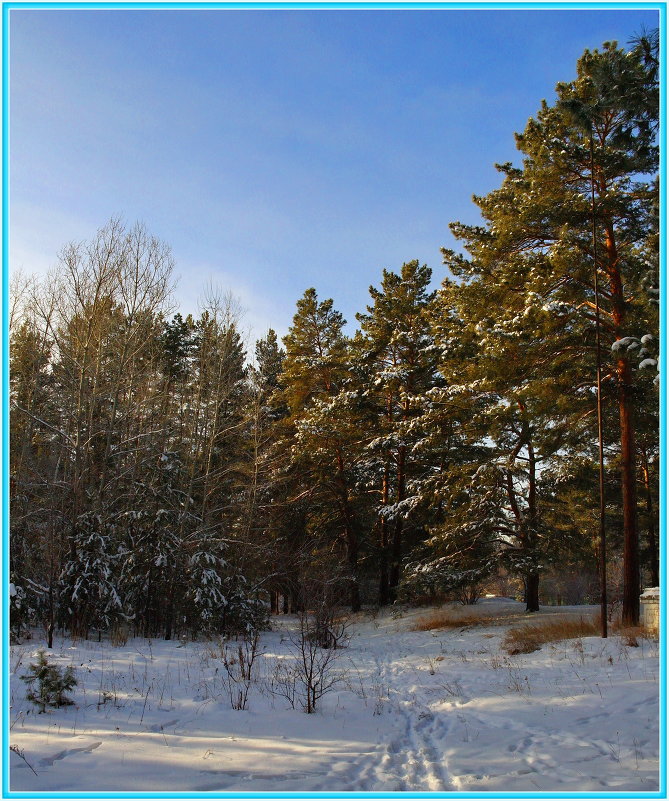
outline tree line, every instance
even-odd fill
[[[500,571],[521,581],[528,611],[538,610],[542,577],[556,570],[595,574],[599,551],[598,441],[596,367],[600,351],[605,508],[611,561],[621,560],[623,618],[637,622],[640,579],[658,585],[658,429],[659,233],[657,33],[649,33],[621,49],[613,42],[580,57],[575,81],[558,84],[555,104],[544,103],[517,139],[522,165],[499,164],[500,188],[474,200],[482,217],[480,225],[451,224],[462,250],[442,250],[449,277],[434,291],[431,270],[415,260],[383,273],[352,337],[334,303],[310,287],[298,301],[292,325],[281,344],[272,329],[246,354],[234,300],[211,292],[198,316],[174,314],[171,305],[173,263],[170,248],[139,226],[112,220],[88,242],[64,247],[53,272],[45,280],[14,278],[11,298],[10,429],[10,559],[12,631],[41,622],[51,637],[56,626],[83,637],[125,626],[148,637],[229,631],[263,625],[268,606],[298,609],[327,583],[356,610],[366,604],[458,594],[471,599]]]

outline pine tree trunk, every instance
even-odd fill
[[[355,577],[351,582],[349,594],[349,601],[352,612],[356,612],[360,611],[361,607],[360,589],[358,580]]]
[[[400,515],[395,522],[392,539],[391,548],[391,554],[389,580],[389,594],[392,601],[396,600],[397,596],[397,589],[400,581],[401,571],[402,546],[404,521]],[[406,451],[405,447],[400,447],[398,451],[398,465],[397,492],[396,503],[403,501],[405,496],[406,476]]]
[[[379,603],[382,607],[390,602],[389,570],[388,561],[389,533],[388,526],[388,522],[385,517],[380,517],[380,548],[379,581]],[[383,510],[388,503],[389,495],[389,466],[385,464],[381,502]]]
[[[353,518],[345,474],[343,457],[340,448],[337,448],[337,462],[339,475],[340,501],[341,512],[344,520],[344,537],[346,544],[346,553],[348,565],[350,571],[349,602],[353,612],[359,611],[361,607],[358,574],[359,541]]]
[[[638,533],[636,523],[636,482],[634,434],[630,396],[630,371],[628,359],[621,359],[619,363],[619,402],[621,441],[621,463],[622,487],[624,544],[623,622],[630,625],[637,625],[639,621],[639,603],[640,589]]]
[[[53,595],[53,584],[50,583],[48,595],[49,603],[47,629],[47,647],[51,650],[53,647],[53,639],[55,615],[55,607]]]
[[[531,548],[535,548],[537,518],[538,514],[537,505],[536,458],[528,424],[524,422],[524,429],[528,459],[528,500],[526,544]],[[525,599],[526,605],[526,612],[539,612],[539,572],[529,572],[526,578],[525,585],[526,595]],[[524,412],[526,407],[521,406]]]
[[[386,521],[382,521],[382,526],[380,555],[379,578],[379,605],[382,606],[389,604],[390,600],[390,591],[388,561],[388,533]]]
[[[654,509],[650,484],[650,472],[646,450],[642,448],[641,453],[643,461],[642,467],[648,523],[648,540],[650,571],[650,585],[654,587],[659,587],[659,556],[655,526]]]
[[[539,573],[528,573],[525,577],[525,596],[526,612],[530,613],[539,611]]]
[[[636,476],[631,369],[628,357],[619,351],[616,362],[616,371],[620,428],[620,449],[624,543],[623,556],[624,563],[623,610],[622,614],[623,622],[629,625],[637,625],[639,621],[639,603],[640,587],[639,564],[639,548],[636,515]],[[619,260],[613,227],[609,223],[606,227],[605,244],[610,291],[612,299],[612,315],[617,337],[624,336],[625,312],[625,300],[621,274],[617,264]]]
[[[397,597],[397,589],[399,584],[401,572],[402,545],[403,535],[403,526],[404,522],[402,519],[398,519],[395,524],[391,546],[391,553],[389,577],[389,597],[391,601],[395,601]]]
[[[347,555],[350,573],[349,600],[352,612],[356,612],[360,610],[361,606],[360,592],[358,574],[358,562],[359,552],[357,535],[353,528],[352,522],[348,520],[346,533],[347,541]]]
[[[169,601],[166,613],[165,626],[165,640],[171,640],[173,632],[174,620],[174,600],[175,590],[174,586],[170,586]]]

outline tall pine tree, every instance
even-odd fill
[[[504,180],[500,189],[475,200],[484,218],[485,226],[451,225],[454,235],[463,241],[471,259],[445,250],[446,265],[465,280],[489,282],[507,290],[507,297],[523,298],[524,306],[516,317],[501,323],[511,334],[520,329],[529,315],[552,314],[556,322],[542,359],[547,368],[545,379],[568,352],[581,372],[581,387],[594,372],[594,270],[600,273],[603,340],[611,347],[610,366],[619,421],[619,450],[625,559],[624,618],[629,623],[638,621],[639,576],[636,489],[635,401],[636,365],[628,347],[643,314],[639,301],[646,269],[641,249],[653,223],[653,189],[647,179],[657,168],[658,151],[656,145],[657,94],[654,79],[638,47],[627,52],[608,42],[601,51],[586,52],[577,64],[578,79],[557,86],[558,100],[552,107],[545,103],[516,141],[524,157],[522,168],[500,165]]]

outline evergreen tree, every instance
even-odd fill
[[[437,352],[433,342],[429,316],[435,293],[428,290],[432,272],[416,260],[403,265],[399,274],[384,270],[380,289],[369,287],[373,303],[367,307],[367,314],[357,314],[363,336],[355,345],[360,352],[367,399],[373,405],[375,416],[371,430],[374,435],[367,445],[368,465],[377,499],[380,567],[379,600],[383,605],[395,599],[400,578],[407,525],[419,526],[414,514],[418,495],[415,491],[415,483],[426,466],[412,449],[421,433],[416,421],[424,411],[427,393],[436,385]]]
[[[282,482],[277,469],[282,460],[277,450],[280,422],[287,414],[287,408],[281,398],[280,378],[285,352],[279,345],[275,331],[271,328],[265,337],[257,341],[255,347],[256,365],[250,368],[250,390],[247,408],[247,457],[243,493],[244,502],[239,524],[239,539],[245,543],[244,573],[253,575],[256,581],[269,588],[273,611],[278,611],[278,595],[286,582],[286,570],[279,542],[282,536],[283,505],[285,500],[282,490]]]
[[[498,323],[489,313],[481,323],[482,333],[492,331],[512,342],[532,318],[538,322],[542,315],[553,317],[553,331],[541,340],[546,352],[534,363],[550,366],[544,375],[547,380],[567,359],[582,376],[572,383],[575,392],[586,385],[594,370],[593,277],[595,268],[601,273],[602,337],[612,348],[611,364],[619,416],[621,489],[625,539],[624,619],[630,623],[638,620],[639,573],[636,501],[634,397],[635,367],[630,358],[627,336],[640,309],[637,299],[645,266],[639,250],[652,224],[652,187],[643,179],[658,167],[653,121],[658,116],[652,78],[638,50],[626,52],[607,42],[602,51],[586,52],[577,64],[577,80],[557,86],[558,102],[552,107],[545,103],[516,141],[525,158],[521,169],[502,164],[503,187],[476,201],[485,219],[485,227],[454,224],[451,230],[464,242],[471,259],[445,250],[446,264],[462,279],[495,286],[519,313]],[[592,248],[593,210],[596,250]],[[594,186],[594,210],[591,195]]]
[[[255,347],[255,354],[257,366],[253,372],[254,383],[263,403],[271,403],[276,400],[272,397],[280,388],[280,376],[282,372],[285,355],[285,351],[279,347],[276,332],[270,328],[265,338],[258,340]],[[281,416],[284,410],[280,409],[275,409],[270,413],[274,416]]]
[[[361,529],[357,512],[356,482],[357,442],[360,436],[352,411],[355,393],[347,390],[348,363],[347,341],[342,331],[344,324],[343,316],[333,309],[333,300],[318,301],[314,288],[307,290],[298,303],[292,326],[284,340],[286,355],[280,380],[283,387],[283,396],[289,411],[285,429],[293,442],[291,449],[291,469],[300,475],[298,497],[308,497],[310,528],[317,551],[342,543],[345,556],[350,603],[354,610],[360,609],[359,568]]]

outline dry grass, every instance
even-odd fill
[[[115,647],[121,647],[126,645],[129,637],[129,629],[127,626],[119,625],[113,627],[110,633],[110,642]]]
[[[658,631],[646,629],[642,626],[632,626],[624,624],[620,621],[615,621],[610,625],[610,629],[615,635],[619,636],[624,644],[631,647],[638,647],[639,640],[658,641]]]
[[[450,607],[437,610],[426,616],[419,618],[411,629],[415,631],[429,631],[437,629],[453,629],[474,626],[498,625],[505,616],[499,610],[495,613],[487,612],[472,607]]]
[[[564,616],[556,616],[552,619],[535,623],[529,623],[519,627],[509,629],[502,642],[501,646],[508,654],[512,655],[537,651],[546,643],[578,638],[586,636],[596,636],[600,633],[599,620],[597,616],[584,617]]]

